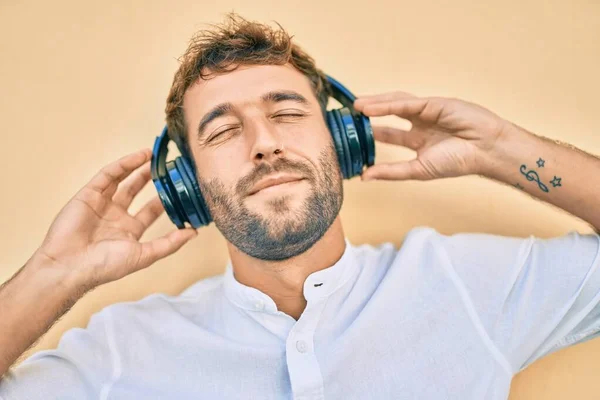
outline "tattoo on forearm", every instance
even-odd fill
[[[520,168],[520,172],[526,177],[528,181],[535,181],[538,185],[541,190],[545,192],[549,191],[548,187],[541,182],[539,176],[536,171],[532,170],[525,172],[527,169],[527,167],[524,163]]]
[[[543,167],[544,167],[545,162],[546,161],[540,158],[539,159],[537,162],[538,167],[542,168]]]
[[[538,174],[535,170],[531,170],[527,171],[528,167],[524,164],[520,168],[521,174],[525,176],[528,181],[535,181],[540,189],[545,192],[549,192],[549,187],[542,183]],[[549,182],[552,186],[556,188],[561,186],[561,178],[554,175],[554,178]],[[545,161],[540,157],[536,163],[539,168],[545,167]],[[525,188],[518,183],[513,186],[522,190]]]
[[[553,187],[563,186],[561,184],[561,178],[559,177],[554,176],[553,180],[549,182],[553,185]]]

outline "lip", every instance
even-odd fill
[[[278,185],[290,182],[299,181],[303,179],[302,177],[293,175],[288,175],[276,174],[278,175],[273,175],[265,178],[256,183],[249,192],[248,196],[255,194],[261,190],[269,187]]]

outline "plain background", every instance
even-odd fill
[[[273,24],[277,20],[316,60],[320,67],[360,95],[400,89],[420,95],[451,96],[473,101],[534,132],[572,144],[594,154],[600,154],[599,108],[600,78],[600,3],[596,0],[476,1],[382,1],[356,2],[309,0],[302,2],[260,1],[104,1],[100,2],[0,0],[0,104],[3,150],[0,207],[0,282],[5,281],[23,265],[42,240],[56,213],[102,166],[141,147],[150,147],[163,127],[165,100],[181,55],[194,31],[222,21],[226,12],[235,11],[245,17]],[[407,231],[417,226],[431,226],[446,234],[469,231],[518,236],[554,237],[575,230],[588,234],[592,229],[583,221],[508,186],[475,176],[424,182],[362,182],[358,179],[345,182],[345,201],[342,212],[346,235],[354,243],[378,243],[389,241],[400,246]],[[55,347],[60,336],[71,327],[85,326],[91,314],[114,302],[136,300],[155,292],[176,294],[199,279],[223,272],[227,256],[224,240],[212,224],[176,254],[122,280],[99,287],[80,300],[29,352]],[[600,339],[564,349],[537,362],[514,379],[510,399],[597,399],[599,395]],[[415,153],[389,145],[377,144],[377,162],[411,158]],[[150,239],[175,228],[164,214],[144,237]],[[156,193],[151,182],[134,202],[133,211]],[[588,183],[598,185],[600,177],[591,175]]]

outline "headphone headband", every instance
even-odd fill
[[[167,149],[169,140],[167,126],[165,126],[162,131],[160,135],[156,138],[153,149],[153,161],[151,164],[151,173],[153,180],[154,178],[158,179],[159,176],[164,176],[166,173],[166,169],[165,165],[168,148]],[[154,162],[154,155],[156,155],[156,162]]]
[[[339,101],[343,106],[353,110],[353,104],[356,98],[351,92],[338,81],[332,77],[326,74],[326,76],[331,85],[332,91],[332,97]]]

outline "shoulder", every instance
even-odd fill
[[[505,236],[497,234],[477,232],[443,233],[432,227],[426,226],[418,226],[409,230],[398,243],[387,242],[377,245],[366,244],[355,246],[356,257],[361,260],[363,265],[376,264],[398,264],[403,266],[444,263],[445,264],[470,266],[485,263],[488,269],[495,265],[507,263],[513,263],[527,256],[536,240],[534,236],[524,237]]]
[[[422,254],[430,253],[430,247],[436,245],[438,238],[442,235],[433,228],[422,226],[410,229],[399,241],[388,241],[375,244],[368,243],[353,245],[353,256],[361,270],[366,271],[368,276],[375,274],[382,278],[397,266],[401,266],[405,267],[409,265],[417,266],[415,260],[420,259]]]
[[[104,308],[102,312],[114,321],[115,325],[137,325],[153,324],[157,321],[166,322],[173,319],[186,318],[192,315],[201,315],[203,311],[207,311],[214,308],[217,302],[222,300],[223,273],[196,281],[178,294],[174,295],[163,293],[153,293],[138,300],[115,303]]]
[[[468,261],[483,260],[499,260],[507,257],[521,259],[530,251],[531,247],[535,241],[535,237],[531,235],[527,237],[507,236],[498,234],[481,232],[467,232],[443,233],[431,227],[419,227],[411,231],[407,236],[412,248],[436,252],[440,257]]]

